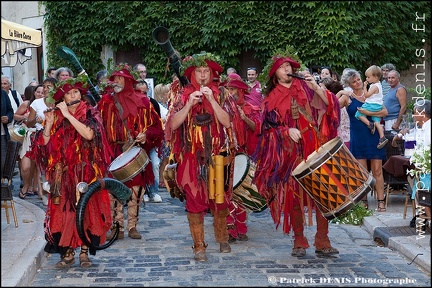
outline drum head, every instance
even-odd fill
[[[307,175],[312,171],[318,168],[323,164],[342,148],[345,147],[339,136],[333,139],[320,146],[318,150],[311,153],[307,158],[297,165],[297,167],[293,170],[292,174],[294,178],[299,179],[303,178]]]
[[[115,171],[125,166],[136,158],[139,153],[140,153],[141,149],[140,147],[135,146],[128,150],[128,151],[121,154],[111,163],[109,167],[109,171]]]
[[[237,187],[239,183],[241,183],[247,173],[249,165],[249,158],[246,154],[240,153],[235,156],[234,163],[233,183],[233,187]]]

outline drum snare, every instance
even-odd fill
[[[119,155],[109,166],[109,171],[114,178],[122,182],[125,182],[132,179],[142,171],[143,171],[149,162],[149,159],[145,150],[137,146],[135,146]]]

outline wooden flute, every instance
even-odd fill
[[[287,76],[289,76],[303,80],[307,81],[306,80],[305,77],[301,75],[295,74],[293,74],[287,73]]]
[[[52,107],[54,108],[49,108],[44,111],[44,113],[50,112],[56,110],[60,109],[57,107]],[[73,101],[69,103],[65,104],[68,106],[70,106],[78,103],[82,101],[80,100],[76,100],[74,101]]]

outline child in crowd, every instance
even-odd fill
[[[381,68],[375,65],[371,65],[365,72],[366,80],[364,83],[364,93],[365,101],[361,108],[372,112],[377,112],[382,110],[383,104],[383,99],[382,86],[380,81],[381,75]],[[368,120],[367,116],[358,111],[357,111],[355,115],[357,119],[361,120],[362,122],[366,124],[373,135],[377,129],[380,137],[377,147],[379,149],[383,148],[388,141],[388,140],[384,135],[384,130],[380,123],[381,117],[371,116],[372,122]],[[368,90],[368,84],[371,84]]]

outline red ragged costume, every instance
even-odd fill
[[[131,144],[129,137],[134,140],[139,133],[145,131],[146,137],[146,141],[144,144],[138,143],[146,152],[148,156],[151,149],[155,147],[160,147],[164,136],[161,119],[160,118],[147,96],[134,89],[130,79],[125,78],[126,83],[124,90],[118,93],[114,93],[111,91],[107,91],[102,96],[100,101],[97,106],[100,112],[105,126],[110,148],[114,151],[114,156],[111,162],[123,152],[124,146],[128,142]],[[150,185],[155,180],[150,161],[145,169],[132,179],[124,183],[128,187]],[[116,105],[116,101],[121,102],[122,114]]]
[[[51,188],[46,214],[45,225],[45,234],[48,242],[44,250],[49,253],[65,253],[69,247],[76,248],[83,245],[76,228],[76,204],[79,200],[76,191],[76,184],[80,182],[90,183],[106,176],[108,164],[112,155],[108,145],[104,128],[98,111],[85,101],[81,101],[73,116],[79,121],[94,130],[94,138],[90,140],[85,140],[63,115],[59,109],[55,111],[54,121],[51,131],[38,131],[32,150],[32,155],[46,176]],[[99,190],[91,197],[86,207],[86,212],[84,220],[85,226],[89,233],[90,240],[94,243],[103,244],[106,240],[106,234],[112,224],[109,192],[105,190]],[[56,204],[53,199],[54,190],[60,194],[60,202]],[[43,133],[51,135],[48,143],[44,145]],[[90,248],[90,253],[94,255],[95,251]]]
[[[243,153],[250,156],[255,150],[258,143],[258,134],[261,130],[261,117],[260,108],[251,104],[245,100],[245,93],[249,88],[247,84],[243,82],[240,76],[235,73],[231,73],[223,84],[223,86],[227,88],[237,88],[237,94],[234,98],[236,107],[230,107],[233,140],[234,140],[237,153]],[[249,213],[242,203],[237,203],[231,200],[229,206],[230,215],[227,218],[228,233],[234,238],[237,239],[239,235],[246,235],[248,228],[246,223],[248,213]],[[241,109],[246,117],[250,119],[255,125],[255,130],[252,130],[248,124],[241,117],[239,109]]]
[[[183,190],[186,194],[186,207],[189,212],[198,213],[205,211],[209,208],[219,210],[227,207],[227,202],[215,205],[214,201],[209,201],[208,196],[208,181],[207,174],[202,172],[207,171],[212,155],[218,155],[222,152],[229,153],[230,139],[228,130],[218,120],[209,101],[204,96],[201,103],[192,107],[187,117],[181,126],[173,132],[170,128],[170,123],[173,115],[184,107],[191,93],[200,90],[200,86],[195,79],[194,72],[191,76],[191,83],[184,88],[180,97],[176,98],[170,107],[170,112],[167,118],[165,129],[166,140],[171,144],[171,152],[174,156],[177,162],[177,173],[176,177],[179,188]],[[229,111],[234,107],[236,109],[234,101],[230,96],[221,95],[218,85],[219,82],[212,82],[207,85],[212,91],[215,99],[225,111],[232,115]],[[209,113],[211,117],[211,123],[203,126],[195,125],[194,123],[196,115]],[[224,197],[229,198],[232,193],[232,187],[227,186]]]
[[[321,99],[304,81],[293,78],[290,88],[277,84],[263,101],[263,124],[259,144],[253,156],[257,163],[257,167],[253,182],[257,185],[259,193],[267,199],[276,228],[283,222],[283,233],[289,233],[294,224],[294,229],[304,222],[303,206],[308,205],[309,222],[311,226],[311,214],[314,204],[312,200],[291,176],[292,172],[301,161],[305,159],[323,144],[337,135],[337,127],[339,123],[339,105],[336,96],[327,90],[326,94],[329,102],[328,107]],[[326,231],[318,231],[315,244],[317,248],[330,247]],[[297,128],[302,134],[302,138],[297,144],[289,137],[289,128]],[[299,242],[293,246],[308,248],[306,237],[302,236],[294,240]],[[292,219],[303,222],[301,223],[291,223]],[[327,221],[321,216],[318,221]]]

